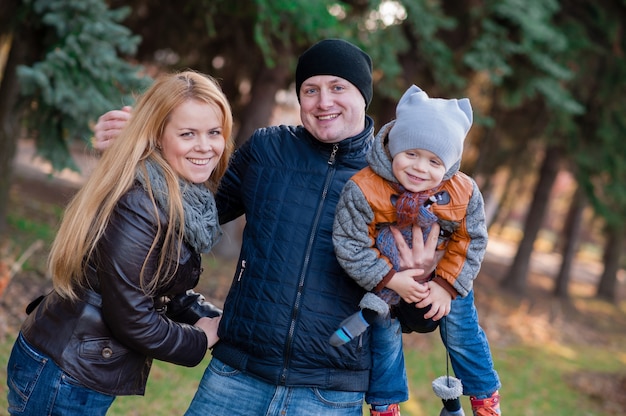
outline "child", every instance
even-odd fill
[[[361,311],[347,318],[331,337],[330,343],[337,346],[356,338],[372,324],[374,367],[366,401],[372,405],[371,415],[399,415],[397,403],[408,399],[408,389],[401,350],[402,340],[397,319],[390,319],[389,305],[397,305],[401,298],[408,303],[417,302],[416,313],[422,313],[430,307],[423,318],[435,320],[447,315],[445,322],[440,328],[442,339],[448,350],[455,374],[463,382],[464,394],[470,395],[474,415],[499,415],[499,378],[494,369],[487,339],[479,324],[473,300],[472,282],[478,274],[487,244],[487,237],[482,196],[475,182],[459,170],[464,141],[473,119],[469,99],[453,100],[431,98],[416,86],[410,86],[397,105],[396,119],[381,129],[368,156],[369,166],[358,173],[346,184],[337,207],[333,237],[338,261],[356,282],[369,291],[361,301]],[[395,225],[411,245],[413,225],[420,226],[426,236],[434,221],[440,225],[439,248],[446,251],[430,281],[418,283],[398,265],[397,249],[390,232],[390,225]],[[462,415],[464,410],[443,408],[441,415]]]

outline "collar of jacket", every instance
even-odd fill
[[[335,145],[338,145],[338,155],[359,154],[366,154],[374,140],[374,123],[372,118],[366,115],[365,120],[365,127],[359,134],[345,139],[337,143],[324,143],[319,141],[306,130],[307,134],[306,133],[307,138],[313,142],[318,147],[322,149],[327,149],[330,153]]]

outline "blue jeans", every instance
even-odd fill
[[[20,333],[13,347],[7,366],[8,410],[10,415],[31,416],[60,416],[105,415],[114,400],[115,396],[106,395],[85,387],[58,367],[51,359],[37,351],[27,343]]]
[[[450,313],[442,321],[440,325],[440,332],[441,338],[448,351],[455,376],[460,379],[463,385],[464,395],[479,396],[489,396],[501,387],[498,374],[495,370],[487,337],[479,324],[478,314],[474,304],[474,292],[470,291],[465,298],[458,297],[452,301]]]
[[[441,338],[448,351],[455,376],[462,380],[464,395],[488,397],[502,386],[494,368],[488,340],[479,323],[477,311],[474,304],[474,291],[470,292],[465,298],[458,297],[452,301],[450,313],[441,321],[440,328]],[[366,402],[370,404],[385,404],[398,403],[408,400],[408,387],[402,349],[402,340],[399,323],[395,320],[386,319],[386,326],[381,319],[371,326],[373,359],[369,390],[366,394]]]
[[[371,405],[384,405],[403,402],[408,400],[408,386],[402,346],[402,334],[399,320],[387,317],[377,319],[370,327],[372,339],[372,366],[369,389],[365,397],[366,402]]]
[[[363,392],[334,391],[308,387],[289,387],[273,385],[251,376],[225,364],[216,358],[212,358],[204,374],[197,391],[185,415],[190,416],[222,415],[237,416],[271,416],[275,415],[288,416],[316,416],[320,415],[337,416],[362,416]]]

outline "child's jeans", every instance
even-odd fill
[[[474,302],[474,293],[472,289],[466,297],[458,297],[452,301],[450,314],[440,323],[440,333],[443,343],[447,347],[453,369],[456,377],[461,379],[464,395],[473,396],[490,395],[501,387],[498,373],[495,371],[488,341],[486,336],[480,325]]]
[[[440,332],[443,343],[447,347],[454,374],[462,382],[464,394],[473,396],[490,395],[501,387],[499,377],[493,366],[493,362],[487,337],[479,324],[477,311],[474,304],[474,294],[472,290],[465,298],[459,297],[452,301],[450,313],[440,323]],[[408,400],[408,386],[402,348],[402,334],[398,319],[379,319],[371,326],[372,336],[372,368],[369,389],[365,397],[366,403],[376,405],[398,403]]]
[[[402,334],[399,320],[387,318],[379,318],[370,326],[372,351],[372,366],[369,389],[365,396],[366,403],[373,405],[383,405],[403,402],[408,400],[408,385],[402,348]]]

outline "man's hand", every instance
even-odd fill
[[[110,147],[110,146],[119,135],[121,131],[131,117],[132,108],[130,106],[126,106],[119,110],[113,110],[106,113],[99,117],[97,124],[94,127],[94,136],[91,143],[94,149],[101,151],[103,151]]]
[[[424,243],[422,229],[415,224],[412,229],[412,248],[409,248],[400,231],[395,227],[391,226],[390,228],[395,240],[399,252],[401,270],[410,269],[421,269],[425,271],[424,276],[428,276],[434,271],[437,264],[444,255],[444,251],[436,251],[440,229],[439,224],[435,223],[432,227],[426,242]]]

